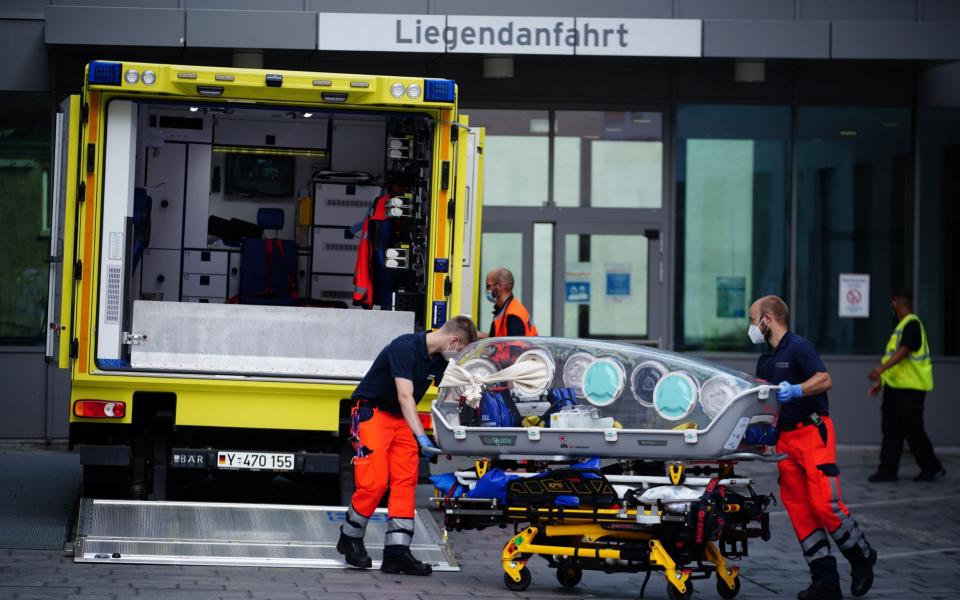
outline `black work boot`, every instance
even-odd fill
[[[372,561],[367,552],[362,538],[355,538],[341,533],[335,549],[345,557],[345,562],[352,567],[363,569],[369,569],[372,565]]]
[[[798,600],[842,600],[843,596],[839,583],[831,583],[818,581],[814,581],[807,589],[800,591],[797,595]]]
[[[798,600],[841,600],[843,596],[839,583],[836,560],[832,555],[819,558],[809,563],[812,581],[811,585],[805,590],[800,591],[797,596]]]
[[[395,574],[402,573],[409,575],[426,576],[432,574],[432,567],[414,557],[407,546],[388,546],[384,548],[383,561],[381,567],[381,571],[385,573]]]
[[[856,597],[865,595],[871,587],[874,581],[874,576],[873,567],[877,560],[877,552],[871,548],[869,556],[856,561],[851,561],[851,594]]]

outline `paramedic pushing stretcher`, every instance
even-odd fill
[[[775,448],[788,456],[778,464],[781,496],[811,572],[812,584],[797,595],[800,600],[830,600],[842,598],[836,561],[831,552],[830,537],[851,564],[851,593],[855,596],[863,596],[873,584],[873,568],[877,555],[842,501],[833,424],[830,418],[826,392],[832,387],[832,380],[817,352],[809,341],[788,330],[788,307],[778,296],[765,296],[751,305],[749,336],[753,343],[768,343],[768,348],[758,359],[757,376],[780,386],[776,396],[782,404],[778,424],[780,436]]]
[[[448,321],[438,330],[427,333],[400,335],[381,351],[352,395],[355,405],[352,412],[351,431],[356,452],[353,460],[355,487],[336,548],[354,568],[370,568],[372,564],[363,542],[366,525],[389,486],[388,519],[381,570],[388,573],[402,573],[414,575],[430,575],[431,567],[413,557],[409,549],[414,532],[415,492],[419,468],[418,447],[427,456],[441,453],[425,433],[417,412],[417,406],[431,383],[440,383],[449,358],[477,339],[476,327],[469,317],[457,316]]]

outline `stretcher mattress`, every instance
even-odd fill
[[[445,453],[486,456],[589,456],[662,459],[715,459],[742,453],[760,454],[768,449],[743,443],[744,432],[754,423],[775,422],[779,407],[772,386],[747,374],[708,361],[661,350],[629,344],[575,339],[537,337],[484,339],[469,346],[449,365],[432,408],[435,437]]]

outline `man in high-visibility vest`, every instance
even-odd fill
[[[513,290],[515,283],[512,273],[507,268],[497,268],[488,273],[485,280],[486,290],[485,295],[486,299],[494,304],[494,316],[488,336],[493,337],[518,336],[539,336],[538,332],[529,313],[520,300],[514,297]]]
[[[926,392],[933,389],[932,363],[926,333],[921,321],[913,312],[911,294],[905,290],[899,290],[891,298],[891,309],[898,322],[887,344],[881,365],[871,370],[868,377],[875,382],[870,389],[870,395],[875,396],[883,390],[881,421],[882,439],[879,469],[867,479],[872,483],[896,481],[904,440],[908,443],[921,471],[913,481],[933,481],[945,475],[945,470],[933,451],[932,444],[924,429],[923,415]]]

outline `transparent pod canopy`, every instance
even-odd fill
[[[561,338],[506,338],[481,339],[465,349],[454,361],[481,384],[485,391],[493,390],[508,396],[523,417],[533,415],[539,417],[527,422],[549,423],[551,414],[564,410],[564,422],[596,423],[598,427],[612,426],[627,429],[704,429],[741,393],[762,383],[752,376],[718,364],[676,353],[632,344]],[[465,401],[463,386],[441,388],[438,407],[447,419],[459,423]]]

